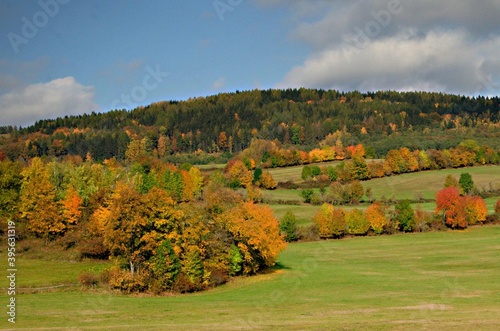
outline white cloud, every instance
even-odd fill
[[[293,68],[279,85],[283,87],[298,87],[302,86],[346,90],[358,89],[363,91],[384,89],[405,90],[428,90],[467,94],[487,93],[494,81],[491,72],[485,71],[485,64],[489,64],[489,68],[498,67],[498,63],[490,60],[495,58],[494,49],[500,49],[500,38],[496,38],[470,43],[465,32],[459,31],[433,32],[421,38],[411,31],[406,31],[396,36],[368,42],[363,49],[343,46],[313,53],[303,64]]]
[[[84,86],[79,83],[72,77],[66,77],[64,78],[56,79],[46,83],[33,84],[23,88],[15,90],[0,96],[0,125],[20,125],[24,126],[29,125],[40,119],[47,119],[59,117],[67,115],[75,115],[92,112],[99,108],[93,101],[95,92],[93,86]]]
[[[384,89],[407,90],[428,90],[464,94],[481,94],[491,95],[500,93],[500,62],[497,55],[500,48],[500,25],[498,21],[500,0],[485,0],[480,3],[463,0],[422,1],[400,0],[360,0],[356,1],[332,1],[330,6],[324,8],[323,14],[317,19],[301,19],[291,34],[294,39],[309,46],[311,50],[304,62],[292,68],[278,85],[282,88],[295,87],[333,88],[343,90],[377,90]],[[305,1],[295,0],[292,9],[297,10]],[[283,2],[276,0],[275,5]]]

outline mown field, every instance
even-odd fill
[[[17,317],[16,330],[146,330],[150,329],[199,330],[460,330],[500,330],[500,306],[498,302],[500,287],[500,226],[486,226],[460,231],[354,238],[342,240],[292,244],[279,256],[279,264],[269,273],[249,278],[241,278],[218,288],[202,293],[157,297],[117,294],[98,289],[81,291],[79,287],[71,287],[41,290],[17,295]],[[18,286],[42,287],[62,283],[74,283],[74,276],[82,270],[102,268],[102,264],[57,262],[43,260],[33,261],[19,256]],[[0,324],[1,329],[11,328],[4,316]],[[6,293],[2,290],[1,302],[7,303]]]
[[[476,167],[418,172],[370,180],[362,182],[364,189],[371,188],[375,199],[389,199],[394,198],[399,200],[404,199],[416,200],[420,198],[427,199],[434,199],[436,192],[443,188],[444,181],[448,175],[452,175],[458,180],[461,174],[466,172],[470,173],[477,188],[481,190],[500,187],[500,166],[484,166]],[[293,203],[299,203],[299,205],[271,204],[271,208],[275,211],[275,215],[280,218],[289,210],[293,211],[299,221],[299,225],[308,225],[319,207],[310,205],[302,204],[303,199],[299,196],[301,189],[291,190],[280,189],[272,191],[265,191],[266,198],[272,201],[289,201]],[[278,169],[273,169],[273,175],[276,178],[290,178],[295,179],[300,176],[302,170],[301,166]],[[426,202],[422,203],[416,203],[412,206],[415,208],[419,207],[424,210],[429,211],[434,211],[435,207],[435,202]],[[494,213],[494,205],[500,197],[485,198],[490,213]],[[342,206],[342,208],[349,209],[355,208],[366,209],[368,205],[361,205],[359,206]],[[319,192],[319,188],[314,191]]]

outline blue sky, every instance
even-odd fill
[[[500,0],[468,1],[462,0],[422,1],[400,0],[362,0],[356,1],[334,0],[278,0],[142,1],[48,0],[30,1],[8,0],[0,2],[0,125],[29,125],[39,119],[119,108],[129,109],[161,100],[179,100],[239,89],[304,87],[362,91],[383,89],[440,91],[469,95],[498,95],[500,78],[500,22]]]

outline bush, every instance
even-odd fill
[[[304,181],[308,179],[310,176],[311,178],[311,171],[310,167],[306,165],[302,169],[301,177]]]
[[[311,201],[312,196],[314,193],[315,192],[311,189],[305,189],[300,192],[300,196],[303,198],[305,203],[310,203]]]
[[[86,271],[81,273],[80,273],[78,277],[78,281],[82,286],[89,287],[94,287],[98,285],[100,280],[100,279],[99,275],[94,273],[90,271]]]
[[[309,225],[311,226],[303,227],[299,227],[298,230],[298,236],[300,241],[311,242],[320,240],[320,236],[319,236],[317,227],[314,225]]]
[[[415,212],[415,224],[414,231],[417,232],[425,232],[430,231],[432,224],[434,220],[434,216],[432,213],[424,211],[419,206]]]
[[[320,195],[321,194],[315,193],[311,196],[310,201],[310,203],[317,206],[322,204],[323,201]]]

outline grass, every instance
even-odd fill
[[[500,187],[500,166],[482,166],[477,167],[420,172],[369,180],[362,183],[365,189],[371,188],[374,195],[375,199],[388,198],[394,197],[397,199],[415,199],[419,197],[427,199],[434,199],[436,192],[442,189],[446,176],[452,175],[458,180],[461,174],[467,172],[471,174],[477,188],[484,189]],[[299,225],[309,225],[310,221],[319,207],[301,204],[285,206],[272,204],[271,208],[275,211],[275,215],[280,219],[288,209],[293,211],[296,215],[299,221]],[[273,201],[283,200],[300,204],[303,200],[300,196],[301,189],[279,189],[271,191],[264,191],[266,199]],[[300,177],[302,166],[288,168],[272,169],[278,176],[292,178]],[[426,211],[434,211],[435,207],[435,202],[426,202],[412,205],[415,209],[418,206]],[[499,197],[495,197],[485,199],[490,214],[494,212],[494,206]],[[355,208],[366,209],[366,205],[359,206],[343,206],[340,208],[350,209]],[[315,192],[319,193],[319,189],[314,189]]]
[[[41,329],[126,330],[149,329],[202,330],[413,330],[494,330],[500,328],[500,307],[498,303],[500,268],[499,259],[500,226],[476,227],[465,231],[355,238],[337,241],[292,244],[279,258],[279,265],[270,273],[248,278],[241,278],[216,289],[197,294],[159,297],[131,296],[95,291],[55,291],[33,294],[19,294],[16,298],[18,304],[16,329],[32,330]],[[39,264],[25,275],[35,281],[48,269]],[[3,318],[0,322],[0,328],[12,327]],[[2,292],[1,301],[7,303],[7,296]],[[40,278],[40,285],[47,281]]]

